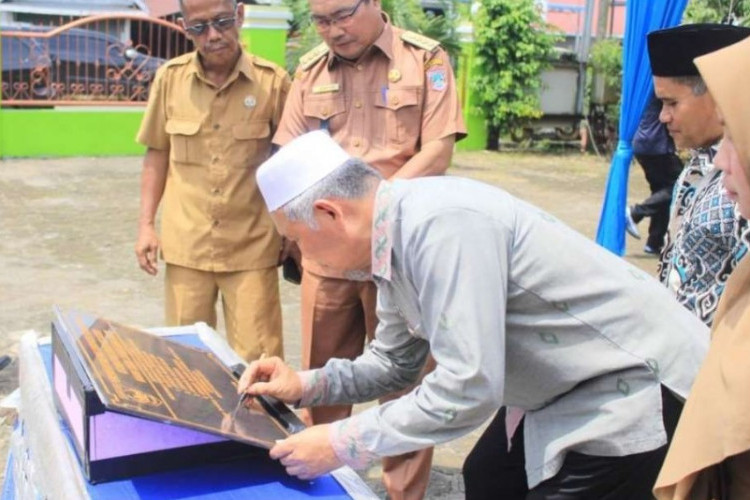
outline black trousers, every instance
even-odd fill
[[[658,251],[662,248],[665,234],[668,228],[670,206],[674,184],[683,167],[682,161],[674,154],[664,154],[660,155],[635,155],[643,170],[650,189],[651,195],[642,202],[633,206],[631,210],[631,216],[636,223],[640,222],[643,218],[650,217],[647,244]]]
[[[601,457],[572,452],[567,454],[562,467],[555,476],[528,490],[524,468],[523,437],[523,424],[513,436],[511,451],[507,452],[505,425],[505,409],[501,408],[466,459],[463,468],[466,500],[647,500],[653,498],[651,491],[668,450],[666,445],[653,451],[620,457]],[[662,387],[663,420],[669,441],[671,441],[683,404],[669,391]]]

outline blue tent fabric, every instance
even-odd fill
[[[625,254],[625,209],[627,201],[627,195],[629,168],[633,156],[632,141],[642,113],[653,90],[653,84],[647,50],[647,33],[654,30],[676,26],[680,21],[688,0],[627,0],[625,32],[623,47],[623,70],[622,93],[619,127],[619,142],[611,163],[596,239],[597,243],[621,256]]]

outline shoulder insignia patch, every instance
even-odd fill
[[[329,52],[329,48],[326,43],[322,43],[317,46],[309,51],[299,58],[299,66],[302,70],[306,70],[313,66],[320,59]]]
[[[401,34],[401,39],[406,42],[430,52],[434,51],[441,43],[437,41],[417,33],[409,31],[406,31]]]

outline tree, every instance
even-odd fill
[[[394,25],[407,30],[414,31],[439,41],[455,63],[460,52],[460,43],[457,31],[458,17],[454,0],[443,0],[445,15],[434,15],[423,11],[419,0],[380,0],[383,11],[387,13]],[[290,8],[293,16],[290,32],[290,40],[287,52],[286,63],[287,68],[290,72],[295,69],[301,56],[322,41],[310,20],[310,14],[308,0],[284,0],[286,5]]]
[[[477,93],[488,122],[490,138],[488,148],[496,149],[499,136],[507,133],[542,115],[539,100],[541,71],[550,64],[557,35],[550,32],[533,0],[483,0],[475,20],[475,36],[477,63],[481,69],[472,84]]]
[[[750,25],[750,0],[691,0],[685,11],[684,18],[684,23],[724,22],[730,20],[733,24],[744,25]]]

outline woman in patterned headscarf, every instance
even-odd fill
[[[738,265],[729,279],[714,320],[710,350],[690,393],[666,459],[653,491],[660,500],[750,499],[750,257],[746,256]],[[750,78],[750,38],[699,58],[695,62],[717,105],[724,127],[724,138],[714,164],[723,171],[723,183],[728,194],[737,204],[737,209],[743,217],[750,218],[750,93],[746,84]]]

